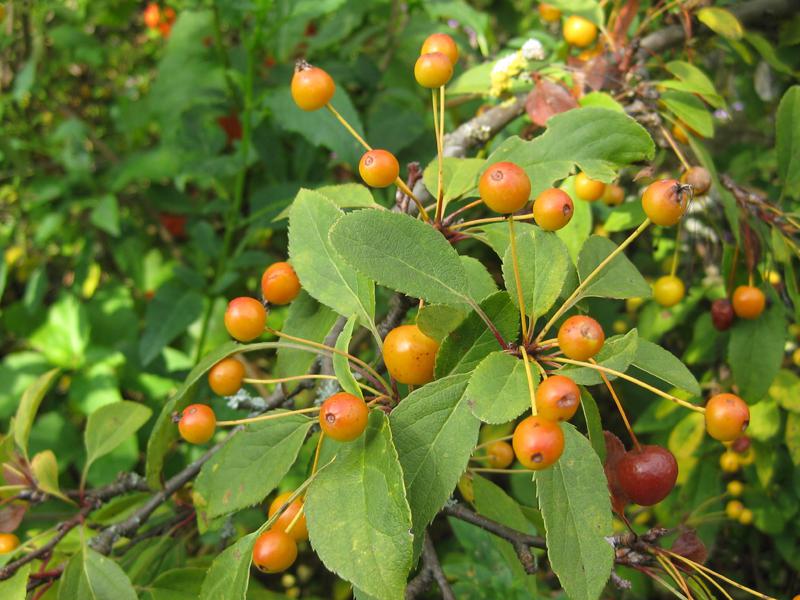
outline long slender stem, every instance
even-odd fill
[[[385,391],[388,393],[390,388],[384,379],[370,365],[359,358],[337,348],[302,338],[293,336],[270,328],[269,332],[281,338],[287,339],[316,348],[322,349],[344,357],[363,368],[368,372],[383,386]]]
[[[550,359],[554,362],[573,365],[593,369],[599,372],[603,372],[628,381],[653,393],[661,397],[672,401],[688,409],[701,413],[705,413],[705,408],[691,403],[667,393],[636,378],[621,372],[596,364],[564,358],[557,357]]]
[[[475,450],[481,449],[499,441],[507,441],[512,439],[514,435],[509,435],[503,437],[492,439],[486,442],[480,444],[475,447]]]
[[[303,514],[305,505],[303,502],[297,512],[294,516],[292,520],[286,528],[284,533],[290,534],[291,531]]]
[[[451,229],[456,230],[486,224],[502,222],[508,218],[506,217],[489,217],[455,224],[451,226]],[[532,213],[530,214],[516,215],[512,217],[514,221],[523,221],[532,220],[534,217]]]
[[[445,218],[445,223],[451,223],[455,217],[462,213],[483,203],[483,199],[477,199],[459,208]]]
[[[629,246],[651,223],[650,219],[646,218],[644,222],[633,232],[616,248],[591,272],[584,278],[572,293],[545,325],[536,337],[537,342],[543,338],[549,330],[567,310],[571,307],[591,281],[611,262]]]
[[[666,138],[672,149],[683,166],[687,172],[691,167],[687,160],[680,149],[675,142],[671,135],[663,125],[660,125],[660,129],[665,138]]]
[[[269,379],[260,379],[244,378],[242,382],[253,384],[270,385],[288,382],[313,379],[328,380],[339,380],[335,375],[319,374],[304,374],[306,375],[290,376],[281,378]],[[356,384],[363,389],[379,396],[383,394],[376,389],[356,380]]]
[[[516,238],[513,223],[513,218],[508,217],[510,245],[517,297],[519,307],[522,335],[522,340],[527,340],[528,336],[526,314],[519,268],[518,261]]]
[[[321,450],[325,436],[325,432],[320,432],[320,437],[319,437],[315,451],[314,459],[312,467],[311,475],[313,476],[316,472],[318,467]]]
[[[599,374],[606,386],[612,397],[623,420],[625,426],[628,431],[633,443],[637,450],[641,450],[641,446],[638,439],[633,430],[622,404],[614,388],[604,372],[599,371]],[[592,364],[597,365],[596,361],[593,359],[588,359]]]
[[[468,303],[484,322],[493,334],[503,349],[508,348],[508,345],[495,325],[482,309],[478,303],[470,299]]]
[[[223,427],[240,425],[276,419],[298,414],[303,414],[320,411],[320,407],[315,406],[307,408],[290,411],[272,412],[254,417],[225,421],[218,421],[217,426]]]
[[[676,229],[675,248],[671,268],[670,275],[674,277],[676,275],[680,250],[680,242],[681,226],[683,222],[682,220],[678,222]]]
[[[438,159],[437,164],[437,200],[435,218],[435,223],[441,223],[444,207],[443,198],[444,194],[443,183],[443,149],[444,145],[443,141],[444,133],[445,107],[445,86],[439,87],[439,118],[438,127],[436,131]],[[434,105],[436,100],[435,94],[435,90],[432,90]]]
[[[535,390],[532,375],[530,369],[528,354],[524,346],[521,346],[520,348],[523,359],[526,375],[528,388],[530,397],[531,409],[533,417],[537,415],[537,411],[535,395]]]
[[[776,600],[775,598],[764,594],[753,589],[738,583],[709,568],[671,551],[664,549],[658,549],[662,552],[687,564],[698,570],[701,570],[720,579],[733,586],[754,596],[763,600]]]

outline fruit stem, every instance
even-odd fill
[[[444,219],[444,224],[448,224],[453,222],[454,218],[458,215],[462,213],[483,203],[482,199],[478,199],[463,206],[453,212]]]
[[[695,569],[712,575],[729,584],[758,598],[765,600],[777,600],[773,597],[762,594],[762,593],[738,583],[711,569],[701,564],[695,562],[685,557],[671,551],[660,548],[657,551],[662,552],[687,564]]]
[[[303,502],[295,515],[292,520],[286,528],[285,531],[286,534],[290,534],[292,529],[298,521],[303,514],[305,505]]]
[[[434,131],[437,150],[437,182],[436,205],[434,221],[437,225],[441,222],[442,202],[443,195],[442,192],[442,146],[439,134],[440,129],[436,89],[432,87],[431,92]]]
[[[496,442],[501,441],[507,441],[512,439],[514,435],[509,435],[503,437],[492,439],[476,446],[473,450],[478,450],[488,446]]]
[[[312,467],[311,476],[314,476],[317,470],[323,442],[325,436],[324,432],[320,432],[320,437],[319,437],[315,451],[314,459]]]
[[[537,416],[537,410],[535,398],[535,390],[532,375],[530,369],[529,361],[527,352],[524,346],[519,347],[523,358],[531,404],[531,411],[533,416]]]
[[[270,328],[266,329],[271,333],[279,337],[317,348],[340,355],[363,368],[376,381],[382,386],[387,393],[391,390],[385,380],[368,364],[362,360],[348,353],[337,348],[302,338],[293,336]]]
[[[626,428],[637,451],[641,451],[641,446],[638,439],[633,430],[626,413],[618,396],[613,386],[603,371],[599,371],[599,374],[610,393],[614,401]],[[593,359],[588,359],[592,364],[597,365],[596,361]]]
[[[691,169],[690,165],[680,149],[675,142],[671,135],[663,125],[660,125],[660,130],[670,145],[672,149],[675,153],[677,157],[686,171]]]
[[[475,311],[488,327],[503,349],[507,349],[508,345],[495,325],[479,305],[474,300],[467,298],[468,305]]]
[[[732,294],[734,289],[735,275],[738,262],[738,258],[740,250],[740,245],[737,243],[734,249],[734,252],[731,263],[731,271],[729,275],[728,282],[728,288],[727,293],[729,297]]]
[[[687,598],[693,598],[684,578],[673,564],[667,559],[656,554],[656,559],[667,574],[671,577],[684,593]]]
[[[221,427],[230,426],[234,426],[242,424],[246,424],[263,421],[276,419],[297,414],[304,414],[319,411],[320,407],[316,406],[312,407],[276,413],[272,412],[254,417],[235,420],[223,421],[218,421],[217,426]]]
[[[680,241],[681,229],[682,221],[679,221],[676,230],[675,247],[670,273],[670,275],[674,277],[676,275],[680,250]]]
[[[314,379],[337,380],[337,377],[333,375],[321,374],[307,374],[305,375],[289,376],[287,377],[271,379],[261,379],[243,378],[243,382],[253,384],[269,385],[295,381]],[[363,389],[379,396],[383,394],[376,389],[361,382],[356,381],[356,384]]]
[[[340,113],[328,102],[326,107],[333,115],[358,142],[368,151],[373,149],[358,133]],[[427,222],[431,220],[424,207],[404,181],[398,176],[395,181],[396,185],[410,198],[414,201],[423,218]]]
[[[525,342],[528,338],[527,323],[523,292],[518,263],[517,248],[515,232],[513,224],[513,219],[509,216],[508,220],[510,245],[511,251],[514,276],[521,322],[522,338]]]
[[[444,197],[443,180],[443,165],[445,114],[445,86],[441,86],[439,92],[440,105],[439,112],[439,128],[437,132],[438,150],[439,154],[437,168],[438,172],[437,177],[437,186],[438,190],[437,197],[437,208],[435,220],[437,224],[441,223],[444,208],[443,195]]]
[[[653,393],[661,397],[672,401],[688,409],[701,413],[705,413],[705,408],[691,403],[676,397],[627,374],[596,364],[564,358],[556,357],[549,360],[559,363],[591,368],[599,372],[603,372],[628,381]]]
[[[491,217],[489,218],[485,218],[454,224],[450,229],[456,230],[484,224],[501,222],[507,219],[507,217]],[[532,213],[529,214],[519,215],[511,217],[516,221],[521,221],[532,220],[534,217]]]
[[[476,472],[512,474],[527,474],[534,473],[537,471],[530,469],[500,469],[496,468],[472,467],[467,470],[472,472]]]
[[[539,342],[549,330],[557,321],[578,299],[583,291],[594,278],[613,260],[629,246],[651,223],[650,219],[646,218],[642,224],[635,230],[616,248],[604,259],[599,263],[595,269],[586,276],[545,325],[537,336],[535,341]]]

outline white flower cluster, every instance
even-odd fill
[[[524,58],[529,61],[536,60],[543,60],[546,56],[544,47],[539,40],[531,38],[526,41],[523,45],[521,51]]]
[[[495,96],[499,96],[505,91],[511,87],[511,80],[521,74],[527,66],[527,61],[538,60],[543,60],[545,57],[545,50],[542,44],[538,40],[530,38],[526,41],[520,50],[499,59],[493,67],[490,75],[491,81],[490,95]]]

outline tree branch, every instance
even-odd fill
[[[417,575],[407,584],[405,595],[405,600],[413,600],[422,595],[430,586],[434,581],[438,585],[441,595],[444,600],[455,600],[455,596],[443,571],[440,563],[433,543],[428,532],[426,530],[422,553],[422,567]]]

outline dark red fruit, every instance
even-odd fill
[[[735,452],[740,454],[744,454],[750,449],[751,445],[751,441],[749,437],[745,435],[743,435],[734,440],[731,445],[731,449]]]
[[[656,504],[665,498],[674,488],[678,474],[678,467],[676,459],[670,451],[657,445],[648,445],[628,452],[619,462],[617,468],[617,478],[620,485],[632,502],[644,506],[650,506]]]
[[[713,301],[711,307],[711,314],[712,322],[715,328],[720,331],[724,331],[730,328],[733,322],[735,315],[731,301],[726,298],[724,299],[718,299]]]

